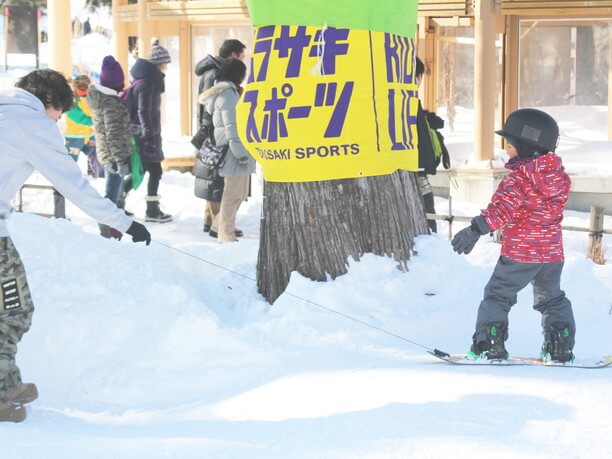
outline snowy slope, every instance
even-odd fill
[[[611,372],[544,368],[455,368],[440,362],[413,345],[284,294],[271,308],[258,296],[254,282],[156,244],[148,247],[98,238],[95,224],[74,207],[67,207],[72,222],[49,220],[26,214],[15,215],[9,226],[25,263],[37,309],[31,331],[23,339],[17,359],[25,380],[37,382],[42,396],[30,408],[27,422],[19,425],[0,425],[0,439],[7,458],[252,458],[561,457],[612,457],[610,410]],[[408,273],[400,273],[391,260],[367,255],[360,263],[352,262],[349,274],[329,283],[314,283],[294,274],[288,290],[294,294],[425,345],[459,353],[467,349],[480,296],[499,253],[499,245],[483,239],[468,258],[453,254],[441,223],[440,236],[421,236]],[[247,236],[240,243],[220,245],[200,231],[202,202],[192,196],[192,177],[170,172],[162,181],[163,208],[176,216],[175,223],[151,226],[155,239],[253,278],[257,253],[257,227],[261,201],[258,185],[237,219]],[[609,335],[612,324],[612,262],[599,267],[584,258],[585,234],[566,233],[567,262],[562,284],[574,304],[578,329],[576,353],[585,360],[611,353]],[[530,308],[531,293],[525,290],[511,316],[509,348],[512,354],[535,355],[541,343],[538,314]],[[128,200],[128,206],[142,215],[141,189]],[[588,215],[568,212],[572,224],[586,224]],[[42,194],[30,206],[47,206]],[[476,211],[466,204],[460,207],[469,214]],[[608,254],[612,254],[612,240],[606,239]]]

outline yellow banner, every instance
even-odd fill
[[[265,26],[257,29],[254,41],[249,81],[237,108],[240,139],[251,154],[262,166],[266,180],[276,182],[306,182],[389,174],[399,169],[418,170],[416,117],[418,108],[417,87],[414,81],[414,40],[397,35],[370,31],[300,26]]]

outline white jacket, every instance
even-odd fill
[[[12,211],[10,202],[30,175],[36,170],[45,176],[58,191],[97,221],[125,233],[133,221],[122,210],[117,208],[110,200],[102,198],[83,176],[75,161],[71,159],[64,144],[64,140],[55,122],[48,117],[42,103],[36,96],[20,88],[14,88],[0,92],[0,237],[9,236],[6,223]]]

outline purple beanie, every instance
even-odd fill
[[[102,86],[116,90],[120,90],[124,87],[125,81],[125,76],[120,64],[112,56],[108,55],[103,60],[100,77],[100,83]]]

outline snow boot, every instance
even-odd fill
[[[475,360],[479,359],[498,360],[503,360],[508,359],[509,355],[505,348],[505,341],[507,338],[507,334],[508,324],[504,322],[496,322],[487,324],[486,325],[487,339],[478,341],[474,337],[474,341],[468,354],[469,357]]]
[[[0,422],[15,422],[15,423],[24,421],[26,418],[26,410],[23,405],[0,401]]]
[[[566,323],[556,322],[546,327],[544,331],[544,343],[542,347],[541,357],[542,361],[547,362],[553,361],[562,363],[573,362],[575,357],[572,351],[574,344],[574,334],[570,325]]]
[[[38,398],[38,391],[36,385],[32,383],[25,383],[18,386],[7,391],[6,392],[4,397],[7,402],[20,405],[30,403]]]
[[[147,208],[145,217],[145,221],[149,222],[153,222],[164,223],[172,221],[172,216],[161,211],[159,201],[161,196],[146,196],[146,200]]]
[[[123,209],[127,217],[132,217],[135,215],[133,213],[125,209],[125,200],[127,193],[122,193],[122,194],[117,203],[116,204],[118,208]]]

